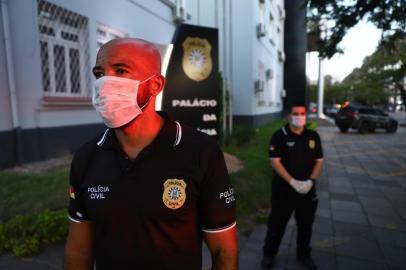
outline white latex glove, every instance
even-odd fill
[[[295,179],[292,178],[289,182],[289,183],[293,189],[297,192],[301,194],[305,194],[303,189],[304,189],[305,186],[305,182],[303,181],[299,181]]]
[[[300,193],[304,194],[307,194],[311,189],[313,186],[313,181],[309,179],[303,182],[303,187],[301,191],[303,191]]]

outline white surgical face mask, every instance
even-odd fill
[[[290,124],[295,127],[297,128],[304,127],[306,123],[306,116],[293,116],[292,114]]]
[[[142,113],[142,109],[147,105],[149,101],[144,105],[140,107],[137,101],[138,90],[140,84],[150,79],[152,76],[141,82],[138,80],[133,80],[126,78],[111,76],[103,76],[95,81],[94,86],[92,100],[93,106],[100,114],[106,125],[111,128],[116,128],[125,125],[134,119]]]

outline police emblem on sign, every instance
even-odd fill
[[[167,179],[163,185],[164,185],[164,189],[162,199],[163,199],[163,203],[169,208],[174,210],[179,208],[182,207],[185,202],[186,198],[186,186],[187,186],[184,180],[180,179]]]
[[[316,144],[315,141],[316,140],[309,140],[309,147],[310,149],[314,149]]]
[[[183,53],[182,66],[185,73],[190,79],[198,82],[206,79],[211,74],[213,63],[212,65],[211,52],[212,47],[207,39],[195,38],[187,37],[182,44],[183,49]]]

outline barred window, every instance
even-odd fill
[[[99,50],[102,45],[107,42],[113,39],[118,38],[126,37],[130,36],[128,34],[101,23],[97,23],[97,50]]]
[[[91,77],[89,65],[88,32],[88,19],[85,17],[61,7],[42,0],[38,0],[39,33],[40,41],[40,51],[44,97],[58,97],[81,98],[86,98],[90,96],[89,86]]]

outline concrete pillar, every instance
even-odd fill
[[[287,0],[285,3],[286,18],[285,23],[285,51],[286,59],[284,69],[284,87],[286,90],[286,96],[284,100],[284,110],[287,111],[292,104],[299,103],[308,104],[308,96],[306,84],[306,62],[307,40],[306,21],[305,23],[306,13],[306,0]]]

